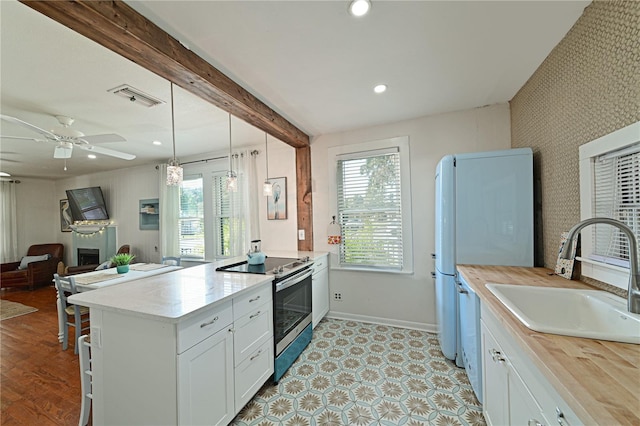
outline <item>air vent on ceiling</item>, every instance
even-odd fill
[[[167,103],[159,99],[143,92],[127,84],[122,85],[107,91],[116,95],[127,99],[131,102],[149,107],[152,107],[157,105]]]

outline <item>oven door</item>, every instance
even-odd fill
[[[298,335],[297,330],[301,330],[306,326],[305,322],[309,322],[311,318],[312,308],[312,269],[307,269],[275,284],[274,305],[274,328],[276,348],[276,355],[280,354]]]

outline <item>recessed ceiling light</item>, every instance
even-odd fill
[[[7,177],[12,176],[8,173],[4,172],[0,172],[0,176],[5,177]]]
[[[157,146],[162,145],[162,142],[157,140],[154,140],[152,143],[152,144]]]
[[[369,0],[353,0],[349,6],[349,12],[354,16],[359,17],[363,16],[369,12],[371,7],[371,4]]]
[[[92,154],[88,154],[88,158],[92,159],[96,159],[96,155]]]
[[[377,93],[382,93],[386,91],[387,89],[387,85],[383,84],[380,84],[374,87],[374,92]]]

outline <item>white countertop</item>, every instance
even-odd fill
[[[200,265],[107,287],[70,296],[69,301],[82,306],[146,317],[161,321],[175,323],[186,319],[207,307],[211,307],[254,287],[272,281],[273,277],[268,275],[250,274],[216,271],[216,267],[245,260],[245,256],[224,261]],[[267,256],[278,257],[301,257],[308,256],[312,259],[324,256],[325,252],[297,252],[269,252]]]

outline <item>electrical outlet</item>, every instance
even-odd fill
[[[334,293],[334,300],[338,301],[342,301],[342,294],[340,293]]]
[[[299,229],[298,232],[298,239],[301,241],[305,240],[305,230],[303,229]]]

